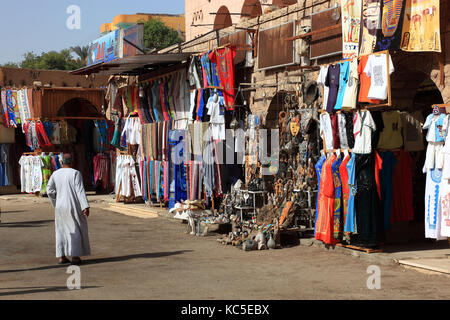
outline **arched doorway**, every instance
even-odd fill
[[[262,15],[262,8],[261,4],[259,0],[246,0],[243,5],[241,12],[241,20],[249,19],[257,17],[261,15]]]
[[[232,26],[232,21],[230,13],[227,7],[225,6],[221,6],[217,12],[216,17],[214,23],[214,29],[212,30],[217,30],[225,28]]]
[[[69,100],[62,105],[58,111],[58,117],[101,117],[96,108],[89,100],[81,98],[74,98]]]

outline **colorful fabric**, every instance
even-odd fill
[[[342,19],[343,53],[343,59],[347,59],[352,58],[358,56],[359,50],[360,25],[361,21],[361,1],[347,0],[341,0]]]
[[[404,11],[403,30],[401,48],[402,50],[415,52],[426,51],[441,52],[440,23],[440,0],[423,0],[419,1],[413,0],[406,0],[406,8]]]
[[[341,199],[342,195],[342,184],[340,175],[339,171],[341,163],[342,163],[342,159],[339,157],[332,165],[332,170],[334,186],[334,201],[333,224],[333,235],[334,239],[339,240],[342,238],[342,232],[341,228],[342,224],[342,203]]]
[[[226,106],[229,110],[233,110],[233,106],[235,98],[235,77],[234,62],[236,55],[236,51],[235,47],[228,47],[212,51],[209,55],[209,59],[215,64],[216,64],[220,80],[220,85],[224,88],[223,93],[224,98]]]
[[[397,50],[400,48],[400,44],[402,36],[403,18],[404,17],[405,5],[406,0],[383,0],[382,8],[381,27],[378,31],[377,36],[377,41],[375,49],[376,51],[389,50]]]
[[[324,163],[322,171],[320,188],[318,196],[319,198],[318,213],[315,238],[327,244],[334,244],[337,242],[334,238],[333,233],[334,201],[335,201],[333,176],[332,165],[336,159],[336,155],[333,155]]]
[[[377,38],[377,31],[379,27],[381,16],[381,8],[382,0],[362,0],[362,18],[361,25],[362,31],[361,36],[360,55],[370,54],[374,52],[375,47]]]

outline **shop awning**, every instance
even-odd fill
[[[119,59],[112,61],[95,65],[82,68],[71,72],[74,75],[88,75],[96,73],[103,75],[124,75],[135,76],[148,73],[158,69],[168,67],[185,61],[190,57],[191,53],[169,53],[165,54],[153,54],[141,55]]]

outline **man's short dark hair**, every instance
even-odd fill
[[[64,154],[63,157],[63,164],[67,165],[71,165],[73,163],[73,159],[71,154]]]

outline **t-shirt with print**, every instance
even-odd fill
[[[358,88],[358,81],[359,77],[358,72],[358,59],[354,59],[349,62],[348,80],[346,87],[342,104],[342,108],[352,108],[352,109],[356,108],[356,104]]]
[[[340,148],[344,149],[348,149],[349,147],[347,135],[346,126],[346,119],[344,114],[340,113],[337,114],[338,120],[337,119],[338,125],[338,130],[339,134]]]
[[[324,138],[324,144],[326,149],[328,150],[332,150],[333,148],[333,133],[330,116],[328,113],[324,113],[320,115],[320,133],[323,140]]]
[[[345,92],[347,88],[348,79],[349,73],[349,63],[350,62],[346,61],[345,62],[339,63],[340,67],[339,84],[339,86],[336,103],[334,109],[338,110],[342,109],[342,104],[344,97]]]
[[[233,110],[233,106],[235,98],[235,89],[234,91],[235,81],[234,62],[236,54],[236,50],[233,46],[220,49],[214,50],[209,54],[209,58],[213,63],[217,64],[217,69],[219,73],[220,81],[224,89],[223,93],[226,106],[229,110]]]
[[[378,148],[383,149],[391,150],[400,148],[403,146],[402,127],[403,126],[400,111],[391,111],[389,112],[383,112],[382,115],[384,126],[384,128],[380,135],[380,138],[378,144]]]
[[[336,103],[339,86],[340,66],[339,64],[335,65],[331,65],[328,67],[328,71],[325,83],[325,85],[329,87],[329,91],[326,109],[328,113],[332,113],[334,111],[334,107]]]
[[[423,138],[422,127],[424,120],[422,114],[421,110],[411,113],[403,112],[401,113],[402,119],[403,134],[404,146],[405,151],[411,152],[424,150],[424,143]]]
[[[321,66],[317,82],[318,85],[323,87],[323,101],[322,109],[326,111],[328,98],[329,92],[329,87],[326,85],[325,84],[328,71],[328,66]]]
[[[427,142],[444,142],[447,132],[448,116],[444,114],[437,115],[431,114],[427,117],[424,126],[423,124],[423,129],[428,129],[427,138]]]
[[[370,55],[367,63],[364,69],[364,73],[371,78],[371,83],[370,88],[368,94],[368,99],[373,99],[386,100],[388,97],[388,78],[387,69],[386,54],[382,54],[378,55]],[[391,57],[389,54],[389,75],[393,73],[395,69],[392,63]]]
[[[367,76],[364,70],[368,61],[369,56],[365,55],[366,56],[361,56],[357,71],[359,75],[360,81],[359,102],[365,102],[373,104],[377,104],[380,103],[380,100],[376,100],[370,99],[368,97],[368,93],[371,86],[371,78]]]
[[[355,139],[355,144],[353,150],[354,153],[361,154],[367,154],[371,153],[372,149],[372,145],[371,140],[372,132],[376,130],[376,126],[374,121],[369,111],[363,111],[359,110],[355,114],[353,124],[354,122],[354,127],[353,131]]]

